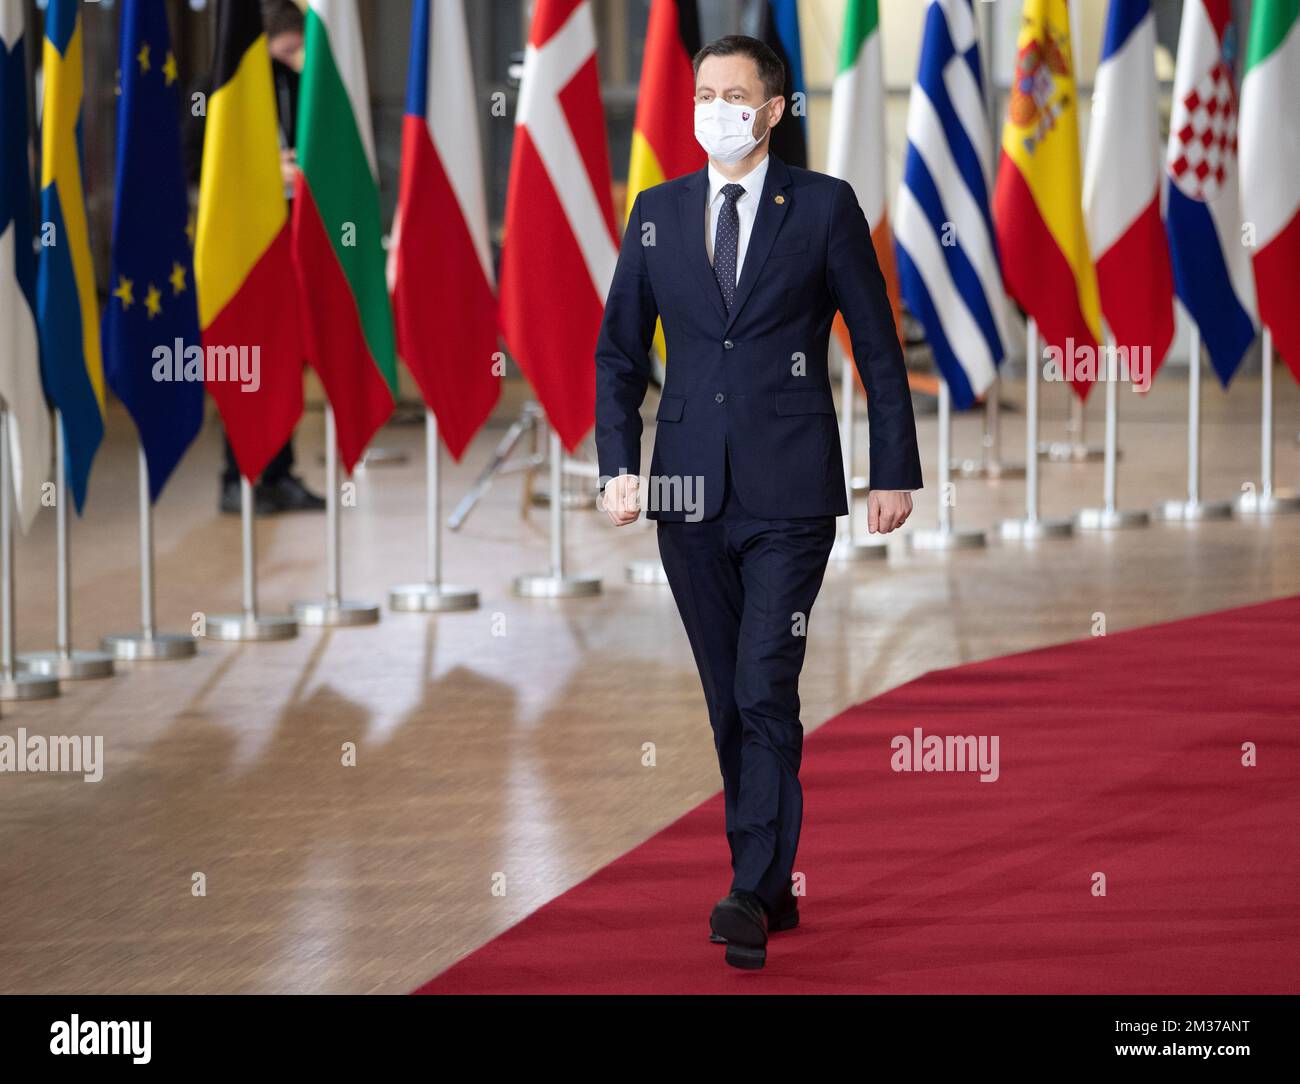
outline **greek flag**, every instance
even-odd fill
[[[918,75],[911,90],[907,126],[908,145],[895,216],[895,233],[901,293],[911,313],[921,322],[957,409],[967,408],[990,386],[1005,352],[1007,339],[1005,300],[989,205],[994,150],[985,109],[975,21],[971,0],[930,0],[926,10]]]

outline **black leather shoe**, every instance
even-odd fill
[[[711,931],[726,942],[726,962],[731,966],[743,969],[761,969],[765,963],[768,923],[767,914],[759,898],[751,892],[734,891],[715,905],[710,920]]]
[[[789,905],[778,912],[769,916],[768,929],[769,934],[791,930],[799,926],[799,915],[797,898],[791,895]],[[716,944],[725,944],[727,939],[711,931],[709,940]]]
[[[219,506],[222,514],[241,515],[241,485],[239,481],[223,482]],[[262,484],[256,484],[254,488],[254,515],[260,517],[272,515],[280,510],[279,504]]]
[[[283,512],[322,511],[327,507],[325,499],[308,490],[301,480],[291,475],[286,475],[273,482],[264,484],[272,500],[276,503],[278,510]]]

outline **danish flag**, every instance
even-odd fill
[[[500,281],[500,324],[507,344],[566,448],[573,451],[594,424],[595,372],[593,356],[618,251],[606,133],[596,62],[596,35],[589,0],[537,0],[527,45],[519,97],[507,201]]]

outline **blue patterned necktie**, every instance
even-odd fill
[[[719,212],[715,236],[713,269],[728,313],[734,303],[736,290],[739,230],[739,217],[736,203],[745,192],[743,185],[730,183],[721,188],[724,199],[724,203]]]

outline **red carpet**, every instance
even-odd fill
[[[807,740],[803,772],[807,812],[796,870],[807,877],[801,928],[772,937],[764,971],[738,972],[706,940],[708,911],[728,885],[720,793],[446,971],[418,992],[611,993],[833,992],[952,993],[1281,993],[1300,988],[1300,598],[1292,598],[931,673],[831,719]],[[965,772],[893,772],[890,741],[916,727],[928,735],[999,735],[1000,779],[988,784]],[[1256,743],[1258,767],[1242,766],[1245,742]],[[1091,893],[1095,872],[1106,875],[1106,896]]]

